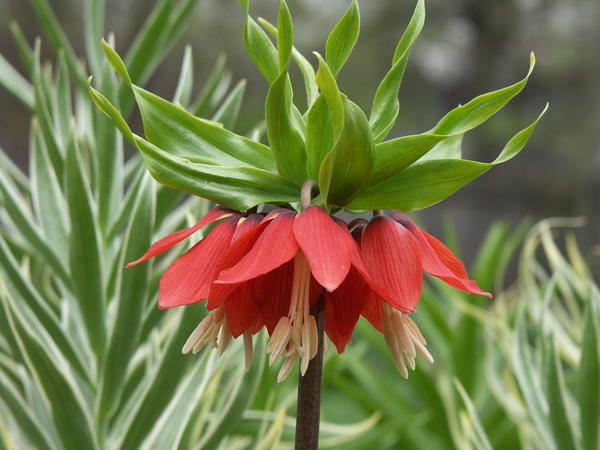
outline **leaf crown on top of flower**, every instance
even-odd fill
[[[145,138],[133,133],[118,109],[103,95],[90,85],[90,93],[97,106],[108,115],[126,138],[138,148],[150,173],[161,183],[212,200],[232,209],[245,210],[262,203],[298,205],[301,184],[308,179],[316,179],[320,192],[316,202],[329,209],[345,208],[349,210],[392,209],[406,212],[425,208],[441,201],[494,166],[509,160],[522,150],[548,106],[533,123],[513,136],[493,162],[485,163],[463,159],[461,149],[463,135],[483,123],[502,108],[525,87],[535,63],[535,56],[531,53],[529,70],[523,79],[507,87],[481,95],[447,113],[432,129],[420,134],[384,140],[396,122],[399,110],[398,92],[409,56],[424,23],[425,11],[424,0],[418,0],[413,15],[394,52],[391,67],[376,90],[368,116],[340,90],[336,79],[359,37],[360,23],[358,3],[354,0],[327,38],[325,59],[316,52],[317,71],[295,47],[292,18],[285,0],[280,1],[277,27],[262,19],[256,21],[249,15],[249,0],[240,0],[245,14],[244,39],[246,50],[270,85],[265,102],[266,129],[269,146],[226,129],[221,123],[196,117],[180,105],[171,103],[132,83],[124,63],[114,49],[103,41],[102,45],[107,59],[132,91],[142,116]],[[293,88],[288,72],[293,60],[303,75],[308,107],[304,112],[294,103]]]

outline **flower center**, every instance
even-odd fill
[[[413,371],[415,368],[415,360],[417,351],[424,359],[433,364],[433,358],[426,348],[426,341],[415,323],[408,315],[394,309],[387,304],[384,304],[384,311],[382,325],[384,337],[392,355],[394,363],[398,371],[404,378],[408,378],[407,364]]]
[[[305,374],[310,360],[317,354],[318,346],[318,337],[316,319],[309,313],[310,305],[310,291],[311,271],[307,260],[302,252],[298,252],[294,260],[294,273],[289,314],[281,318],[274,330],[266,352],[270,354],[269,365],[272,365],[281,358],[285,359],[277,377],[279,382],[285,380],[294,366],[297,358],[300,358],[301,375]]]

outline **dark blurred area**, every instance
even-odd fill
[[[598,267],[600,235],[600,148],[598,137],[600,124],[599,49],[600,41],[600,2],[596,0],[426,0],[427,16],[424,30],[412,54],[400,93],[401,110],[398,124],[389,137],[427,131],[447,111],[479,94],[506,86],[522,78],[527,70],[530,50],[536,53],[538,64],[526,89],[487,124],[468,134],[465,139],[465,157],[482,161],[492,161],[512,135],[532,122],[549,100],[550,109],[524,151],[511,162],[495,168],[442,203],[420,214],[428,231],[441,235],[443,219],[448,218],[456,224],[461,247],[468,261],[491,223],[502,218],[516,223],[527,215],[535,219],[553,216],[586,216],[589,225],[578,231],[579,240],[593,267]],[[263,117],[262,105],[267,86],[245,52],[242,41],[242,10],[237,0],[201,0],[195,10],[191,25],[169,57],[148,85],[150,90],[170,99],[175,88],[185,44],[192,44],[197,86],[205,80],[220,51],[228,54],[228,65],[235,79],[247,78],[248,87],[238,127],[238,132],[245,133]],[[340,78],[341,89],[368,111],[376,87],[388,69],[397,42],[412,13],[415,0],[360,0],[362,27],[360,39]],[[349,0],[288,0],[295,21],[296,45],[307,57],[313,49],[323,53],[327,34],[348,6]],[[26,166],[30,114],[7,92],[0,89],[0,144],[22,167]],[[147,0],[107,0],[106,33],[114,32],[118,51],[126,50],[155,2]],[[9,29],[10,20],[17,21],[30,41],[42,33],[28,2],[23,0],[1,0],[0,5],[0,53],[21,70]],[[78,53],[83,54],[82,0],[50,0]],[[251,2],[251,14],[276,22],[277,2],[273,0],[255,0]]]

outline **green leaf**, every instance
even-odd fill
[[[567,392],[565,384],[564,375],[554,339],[549,343],[549,352],[547,364],[545,368],[546,383],[548,391],[549,417],[550,427],[554,436],[555,441],[559,449],[575,449],[577,448],[571,420],[571,412],[567,404]]]
[[[292,88],[286,71],[282,72],[280,76],[275,80],[269,89],[265,104],[265,113],[267,125],[267,132],[270,146],[280,174],[299,185],[307,179],[307,156],[303,137],[300,131],[295,126],[293,121],[292,100]]]
[[[50,338],[56,345],[72,367],[82,379],[89,383],[89,374],[80,357],[74,348],[72,342],[62,328],[60,323],[48,305],[47,301],[43,298],[30,281],[23,276],[22,269],[17,262],[1,234],[0,235],[0,267],[3,273],[6,277],[6,282],[10,291],[13,295],[18,294],[19,304],[28,305],[36,320],[29,320],[35,326],[38,331],[45,331]]]
[[[445,159],[462,159],[462,143],[464,134],[456,134],[442,140],[420,158],[422,160]],[[432,135],[436,137],[440,135]]]
[[[4,171],[0,171],[0,194],[2,194],[2,205],[5,211],[17,228],[20,234],[37,253],[46,259],[48,264],[52,269],[65,283],[69,283],[69,278],[63,261],[50,245],[36,224],[30,213],[26,208],[25,202],[13,184],[7,177]]]
[[[373,133],[376,142],[381,141],[388,133],[393,126],[398,115],[399,109],[398,93],[406,66],[413,46],[417,39],[423,27],[425,18],[425,11],[424,0],[418,0],[411,19],[396,48],[392,62],[392,66],[376,90],[371,109],[370,117],[370,121]]]
[[[125,264],[134,260],[152,244],[155,206],[155,199],[153,187],[147,174],[138,189],[135,202],[130,212],[130,221],[124,238],[121,245],[120,255],[116,269],[119,273],[115,298],[115,317],[111,332],[102,381],[99,410],[100,414],[104,417],[110,417],[118,404],[125,381],[127,368],[138,343],[146,303],[151,265],[147,264],[133,267],[124,271]]]
[[[319,186],[323,197],[328,205],[344,206],[352,201],[369,183],[369,178],[374,158],[374,144],[373,139],[368,121],[361,109],[344,96],[343,100],[344,108],[344,128],[334,146],[324,159],[319,172]]]
[[[246,80],[240,80],[225,99],[212,118],[214,122],[221,123],[225,129],[234,129],[238,117],[245,91],[246,85]]]
[[[92,72],[98,74],[100,73],[101,61],[102,52],[98,44],[103,36],[105,4],[105,0],[85,0],[85,7],[84,20],[85,42],[87,59],[90,65]]]
[[[322,93],[325,98],[330,111],[334,135],[334,141],[338,139],[344,126],[344,111],[345,107],[342,99],[342,95],[332,72],[323,58],[316,51],[314,53],[318,60],[319,64],[316,76],[316,81]]]
[[[514,135],[493,162],[487,163],[458,159],[435,159],[417,162],[393,176],[374,183],[364,190],[347,208],[351,209],[393,209],[403,211],[411,211],[425,208],[441,201],[469,182],[486,172],[492,167],[509,160],[520,152],[527,142],[541,118],[546,113],[547,105],[536,120],[528,127]]]
[[[214,164],[231,165],[248,165],[267,170],[274,170],[274,166],[269,148],[259,143],[238,135],[212,122],[197,117],[161,98],[134,85],[135,97],[141,112],[146,136],[149,141],[163,150],[176,156],[191,157]]]
[[[174,96],[172,102],[172,103],[181,105],[185,107],[189,104],[191,97],[193,82],[193,60],[191,47],[188,43],[185,48],[184,55],[179,78]]]
[[[50,5],[47,0],[31,0],[32,5],[40,22],[50,41],[56,50],[62,49],[64,53],[71,74],[80,85],[81,87],[85,87],[85,78],[83,68],[77,57],[75,52]]]
[[[30,166],[32,197],[32,201],[35,213],[42,226],[42,231],[48,243],[62,259],[66,259],[68,252],[68,242],[67,238],[68,226],[65,216],[66,205],[60,185],[49,158],[47,150],[35,118],[32,122],[30,142],[31,153]]]
[[[73,134],[68,147],[66,167],[67,203],[69,209],[70,227],[71,231],[69,239],[70,245],[69,259],[72,289],[78,305],[94,353],[99,357],[103,354],[105,342],[105,305],[100,231],[98,227],[97,213],[90,189],[89,182],[80,158],[80,151]]]
[[[132,143],[136,142],[132,132],[124,118],[106,97],[91,86],[92,78],[91,76],[88,80],[88,85],[90,96],[98,108],[110,118],[117,127],[123,136],[128,139]]]
[[[17,309],[9,302],[8,307],[11,332],[16,336],[23,353],[26,357],[27,365],[33,373],[37,383],[43,391],[47,400],[52,414],[53,422],[56,426],[60,438],[66,448],[77,448],[94,449],[98,448],[92,429],[91,418],[89,412],[85,407],[83,396],[77,387],[68,370],[65,370],[60,360],[55,360],[48,352],[46,347],[35,335]],[[2,296],[2,302],[7,303],[6,296]],[[64,405],[69,405],[68,409]]]
[[[10,30],[13,37],[21,60],[24,66],[27,70],[30,75],[33,71],[34,55],[33,48],[31,47],[22,31],[17,22],[11,21],[9,24]]]
[[[57,69],[56,82],[56,87],[52,97],[52,109],[56,134],[61,146],[65,148],[67,139],[70,131],[71,123],[73,119],[71,90],[70,81],[67,64],[62,49],[59,53],[59,64]]]
[[[327,40],[326,47],[326,60],[334,76],[337,76],[351,53],[358,39],[360,28],[360,16],[358,4],[356,0],[352,0],[351,4],[344,15],[332,30]]]
[[[591,293],[588,304],[581,348],[581,353],[577,379],[578,390],[577,395],[580,413],[581,432],[584,450],[596,450],[600,444],[600,433],[598,425],[600,418],[600,386],[597,382],[600,378],[600,320],[597,307],[597,295]]]
[[[293,46],[294,35],[291,15],[285,0],[280,0],[279,8],[278,21],[277,48],[278,46],[279,73],[287,71]]]
[[[404,169],[423,157],[428,152],[441,142],[448,138],[448,136],[424,133],[426,134],[410,135],[386,141],[375,145],[375,159],[371,179],[371,183],[378,183]]]
[[[224,85],[228,86],[228,78],[224,75],[226,60],[227,59],[225,54],[220,54],[217,59],[209,76],[201,92],[198,97],[193,103],[191,107],[193,114],[200,117],[205,116],[217,105],[220,100],[223,89],[220,87]]]
[[[180,381],[171,401],[166,407],[152,430],[139,448],[146,450],[158,449],[174,449],[179,448],[181,440],[187,426],[196,419],[193,414],[195,410],[202,401],[208,384],[214,376],[217,366],[215,352],[205,352],[200,360],[196,362],[196,366],[193,371]]]
[[[132,80],[126,67],[124,62],[117,52],[103,39],[102,39],[101,43],[103,51],[107,60],[115,70],[127,84],[128,86],[132,86]],[[88,78],[88,83],[89,85],[90,78]]]
[[[250,370],[243,375],[238,372],[237,376],[233,377],[231,385],[228,389],[224,390],[226,394],[219,409],[216,413],[214,419],[210,421],[208,428],[204,430],[198,448],[216,448],[231,431],[241,421],[243,412],[248,408],[255,394],[260,382],[265,366],[265,360],[262,358],[254,358]],[[254,340],[254,354],[259,355],[264,354],[265,344],[264,336],[259,335]]]
[[[0,370],[0,397],[4,403],[8,406],[11,414],[18,425],[21,431],[26,437],[30,444],[39,449],[46,449],[50,450],[54,448],[56,444],[52,442],[45,429],[31,409],[15,387]]]
[[[3,86],[31,110],[34,106],[34,101],[33,88],[29,82],[21,76],[11,64],[0,54],[0,85]]]
[[[479,446],[477,448],[488,450],[492,450],[492,446],[489,441],[489,439],[482,425],[477,411],[475,406],[459,380],[455,378],[453,382],[461,397],[467,409],[468,414],[471,419],[475,435],[478,439]]]
[[[242,166],[217,166],[192,162],[184,157],[179,157],[165,152],[141,138],[136,136],[136,145],[141,152],[147,168],[155,179],[165,185],[212,200],[232,209],[245,210],[262,203],[273,202],[284,202],[297,201],[299,197],[298,187],[287,180],[274,173],[252,167]]]
[[[524,78],[520,81],[508,87],[484,94],[477,97],[465,104],[454,109],[445,115],[435,126],[431,131],[432,133],[449,135],[463,133],[477,127],[502,108],[513,98],[523,90],[532,72],[535,65],[535,55],[531,52],[529,70]]]
[[[292,57],[296,63],[302,74],[305,87],[307,102],[307,110],[312,105],[319,95],[318,91],[318,87],[315,80],[315,71],[310,63],[294,46],[292,49]],[[270,34],[276,38],[278,33],[277,28],[263,18],[259,18],[258,21]]]
[[[312,105],[308,112],[306,138],[306,145],[308,161],[308,172],[311,179],[317,180],[322,161],[332,148],[334,143],[333,127],[329,110],[325,97],[321,94]]]
[[[239,0],[243,7],[245,15],[244,34],[244,43],[247,52],[268,82],[272,84],[280,74],[278,52],[275,48],[272,42],[266,34],[254,20],[249,15],[249,0]]]

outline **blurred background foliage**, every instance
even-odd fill
[[[437,363],[429,366],[420,360],[407,382],[396,373],[381,336],[362,321],[345,354],[338,357],[331,347],[326,354],[321,442],[322,448],[533,449],[597,449],[600,429],[600,295],[593,276],[594,246],[598,241],[598,145],[593,134],[600,115],[595,77],[599,62],[592,56],[599,35],[597,2],[512,1],[428,2],[428,19],[423,38],[416,48],[401,93],[401,119],[397,134],[424,131],[445,111],[483,91],[505,85],[522,75],[530,48],[541,61],[528,87],[509,107],[468,141],[470,157],[490,160],[508,132],[530,121],[547,98],[553,106],[526,152],[509,165],[497,169],[420,218],[461,255],[469,254],[471,276],[496,296],[492,302],[450,289],[435,280],[428,281],[416,317]],[[0,450],[30,448],[275,449],[293,448],[296,378],[274,387],[277,368],[267,368],[258,342],[253,370],[244,376],[240,342],[222,358],[208,350],[194,357],[180,355],[181,344],[204,313],[202,304],[164,312],[155,308],[158,277],[183,248],[175,249],[158,262],[123,272],[123,262],[142,252],[151,240],[192,221],[207,209],[207,201],[183,196],[148,179],[136,156],[123,166],[120,161],[121,137],[89,100],[86,85],[71,84],[75,111],[67,101],[69,71],[44,39],[41,61],[53,61],[53,74],[29,54],[31,68],[21,66],[6,25],[8,18],[16,19],[31,44],[35,35],[43,35],[28,2],[1,2],[0,51],[34,86],[19,93],[33,104],[31,111],[1,89],[0,145],[24,171],[2,156],[0,165]],[[196,93],[214,68],[220,51],[228,53],[227,75],[209,88],[201,115],[227,117],[243,133],[255,126],[266,88],[241,46],[241,11],[236,1],[203,0],[193,13],[183,35],[164,61],[160,45],[149,89],[171,99],[176,89],[186,41],[192,44]],[[363,107],[387,67],[394,43],[408,19],[414,2],[363,2],[363,36],[340,81]],[[346,2],[291,1],[301,50],[319,49],[328,31],[345,7]],[[147,1],[109,1],[105,18],[121,52],[128,48],[151,8]],[[51,2],[77,53],[85,53],[81,3],[67,0]],[[275,1],[254,1],[254,14],[274,19]],[[235,121],[240,90],[233,87],[241,77],[249,79],[239,121]],[[521,220],[526,213],[537,216],[582,215],[582,219]],[[102,79],[116,99],[115,78],[103,62]]]
[[[526,70],[529,51],[534,50],[539,62],[526,90],[488,124],[465,138],[465,157],[486,161],[492,160],[509,134],[531,120],[547,100],[552,106],[526,150],[511,164],[496,168],[485,177],[459,191],[451,200],[423,213],[423,220],[431,231],[441,232],[442,218],[449,218],[459,226],[461,243],[469,261],[475,253],[475,238],[481,238],[492,222],[500,217],[516,220],[528,213],[536,217],[581,215],[596,224],[600,219],[600,146],[597,136],[597,125],[600,121],[600,90],[597,83],[600,61],[596,56],[600,35],[600,4],[595,0],[452,0],[428,0],[426,25],[412,55],[400,93],[401,108],[398,124],[391,137],[423,131],[430,128],[443,113],[481,93],[504,86],[522,76]],[[207,77],[220,52],[228,55],[227,65],[235,81],[241,78],[249,80],[237,131],[246,132],[256,124],[257,117],[264,117],[263,100],[268,86],[245,53],[241,40],[243,14],[236,0],[202,0],[194,10],[182,37],[148,82],[149,90],[167,98],[175,89],[185,44],[192,45],[196,74],[200,82]],[[341,87],[362,107],[367,107],[378,83],[388,68],[394,47],[410,16],[415,2],[404,0],[359,1],[362,17],[361,37],[340,78]],[[305,55],[314,50],[322,52],[327,35],[347,6],[347,1],[291,0],[289,4],[294,16],[297,46]],[[128,47],[155,2],[148,0],[107,0],[105,34],[115,32],[117,50],[121,52]],[[5,91],[0,89],[0,103],[7,112],[0,123],[0,144],[22,165],[26,165],[29,118],[27,110]],[[44,35],[28,1],[6,0],[0,3],[0,53],[22,70],[9,31],[10,20],[18,22],[29,40]],[[77,0],[50,0],[51,4],[78,54],[84,55],[84,23],[81,19],[84,2]],[[600,227],[590,226],[578,232],[584,248],[599,254]],[[277,1],[273,0],[253,0],[252,13],[276,22]]]

